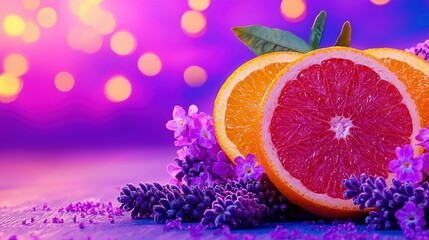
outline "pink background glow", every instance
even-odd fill
[[[314,16],[324,8],[328,13],[325,34],[321,46],[333,45],[344,21],[350,20],[353,28],[353,46],[357,48],[392,47],[403,49],[429,38],[429,1],[391,1],[385,5],[378,6],[368,0],[333,1],[306,1],[306,11],[300,21],[291,21],[284,18],[280,10],[281,0],[266,1],[248,0],[244,1],[212,0],[207,9],[201,11],[207,21],[207,26],[198,37],[188,36],[181,27],[181,16],[191,9],[187,1],[153,0],[138,0],[122,1],[104,0],[99,3],[102,9],[111,13],[115,17],[116,27],[112,33],[103,36],[101,49],[91,54],[72,49],[67,42],[67,36],[70,29],[85,26],[69,7],[70,2],[85,2],[86,0],[40,1],[40,6],[33,10],[25,10],[21,0],[5,0],[0,2],[0,22],[9,14],[18,14],[25,20],[37,23],[37,12],[44,7],[53,7],[57,13],[57,21],[53,27],[47,29],[39,27],[41,36],[35,43],[25,43],[18,37],[8,36],[2,28],[0,32],[0,63],[8,54],[19,53],[26,57],[29,65],[29,71],[22,77],[23,87],[16,100],[10,103],[0,103],[0,150],[57,149],[83,149],[88,148],[172,146],[172,134],[165,129],[165,122],[169,120],[174,105],[188,106],[194,102],[205,112],[211,113],[216,93],[226,78],[240,65],[255,56],[250,50],[238,41],[230,29],[235,26],[259,24],[288,30],[307,40]],[[114,75],[122,75],[130,81],[132,88],[131,96],[123,102],[115,103],[108,100],[104,94],[104,84]],[[130,55],[120,56],[112,51],[109,38],[118,30],[126,30],[133,34],[137,43],[136,50]],[[155,76],[146,76],[139,71],[137,64],[139,57],[146,52],[154,52],[162,61],[162,70]],[[194,65],[199,66],[207,72],[208,78],[202,86],[196,88],[188,86],[182,77],[186,68]],[[54,76],[61,71],[69,71],[75,78],[74,88],[68,92],[62,92],[55,88]]]

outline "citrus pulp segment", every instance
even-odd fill
[[[358,176],[363,173],[390,178],[392,174],[387,172],[388,162],[395,158],[395,148],[414,141],[420,127],[420,119],[414,102],[406,90],[405,86],[392,72],[373,56],[351,48],[334,47],[311,51],[290,64],[278,74],[263,98],[258,116],[258,135],[259,149],[262,155],[261,163],[271,180],[287,198],[309,211],[327,217],[343,218],[361,214],[361,211],[352,202],[343,198],[342,180],[353,174]]]
[[[219,91],[215,102],[213,115],[214,119],[216,136],[221,147],[231,160],[238,156],[244,156],[250,153],[257,154],[256,141],[256,118],[260,102],[262,98],[275,76],[290,62],[294,60],[302,54],[287,52],[275,52],[259,56],[243,64],[228,78]]]
[[[388,48],[376,48],[366,50],[364,51],[379,59],[393,72],[397,75],[399,79],[404,83],[407,88],[407,90],[416,104],[418,111],[422,118],[421,124],[423,128],[429,126],[429,62],[413,54],[401,50]]]

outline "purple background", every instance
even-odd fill
[[[165,124],[170,118],[174,105],[181,105],[186,108],[193,103],[198,105],[201,110],[211,114],[217,92],[225,80],[239,65],[252,58],[254,54],[236,38],[230,29],[235,26],[259,24],[288,30],[307,40],[316,13],[324,9],[328,14],[322,46],[333,46],[344,21],[349,20],[353,29],[352,46],[361,49],[380,47],[408,48],[429,38],[429,1],[417,1],[393,0],[384,6],[378,6],[367,0],[306,1],[307,11],[302,21],[292,22],[285,19],[280,12],[281,0],[242,0],[238,1],[222,0],[213,0],[208,8],[202,12],[207,20],[207,30],[199,37],[190,37],[181,30],[180,21],[183,13],[191,9],[186,0],[134,0],[124,1],[104,0],[101,4],[102,8],[112,13],[116,20],[116,30],[127,30],[134,34],[138,46],[133,54],[121,57],[112,51],[109,44],[111,34],[103,36],[103,46],[97,53],[89,54],[71,49],[67,43],[67,33],[71,27],[80,24],[79,19],[69,11],[68,1],[41,1],[41,7],[54,7],[59,18],[51,29],[41,29],[40,39],[34,43],[24,43],[21,39],[8,36],[0,28],[0,61],[13,52],[26,56],[30,66],[28,71],[22,78],[24,85],[17,99],[10,103],[0,103],[0,150],[40,149],[44,150],[125,147],[138,147],[171,146],[173,141],[172,132],[165,129]],[[104,84],[111,76],[122,74],[130,80],[133,90],[127,101],[117,103],[110,102],[104,95]],[[159,56],[162,62],[162,70],[158,75],[151,77],[144,76],[137,67],[138,58],[145,52],[153,52]],[[25,10],[19,0],[2,0],[0,4],[0,21],[9,13],[15,13],[35,22],[37,10]],[[190,65],[197,65],[207,70],[208,78],[203,86],[196,88],[189,87],[183,80],[183,71]],[[53,82],[56,73],[65,70],[69,71],[75,76],[75,86],[70,92],[64,93],[57,90]]]

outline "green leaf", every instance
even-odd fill
[[[335,44],[335,46],[339,46],[350,47],[351,41],[351,26],[349,21],[347,21],[343,24],[341,32]]]
[[[258,25],[250,25],[252,26],[240,27],[234,27],[232,30],[240,40],[252,50],[255,54],[260,55],[270,52],[289,51],[305,53],[311,51],[311,47],[302,39],[290,32],[281,30],[280,29],[270,28]]]
[[[310,40],[310,42],[312,49],[317,49],[319,46],[323,35],[326,18],[326,11],[322,10],[317,16],[314,21],[313,25],[311,29]]]

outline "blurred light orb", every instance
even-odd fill
[[[3,62],[3,68],[5,73],[19,77],[25,74],[28,70],[28,63],[25,57],[19,54],[11,54],[6,57]]]
[[[32,43],[37,41],[40,37],[40,31],[38,25],[33,22],[29,21],[26,24],[25,30],[21,36],[22,40],[27,43]]]
[[[370,1],[376,5],[384,5],[390,2],[390,0],[372,0]]]
[[[40,0],[22,0],[22,3],[25,9],[30,10],[34,10],[38,8],[40,4]]]
[[[71,90],[74,86],[75,82],[73,75],[68,72],[64,71],[60,72],[55,76],[55,85],[58,90],[62,92],[67,92]]]
[[[38,23],[44,28],[50,28],[54,26],[57,20],[57,15],[56,11],[53,8],[47,7],[40,9],[37,16]]]
[[[304,19],[306,12],[306,4],[304,0],[282,0],[281,5],[281,12],[285,19],[292,22],[298,22]]]
[[[17,97],[21,90],[23,86],[22,80],[18,77],[12,74],[6,73],[4,73],[0,75],[0,101],[4,103],[8,103],[14,101]]]
[[[210,4],[210,0],[188,0],[188,4],[190,8],[196,11],[202,11],[206,10],[209,6]]]
[[[192,87],[199,87],[203,85],[206,81],[208,76],[206,71],[202,68],[198,66],[189,66],[184,72],[184,79],[187,84]]]
[[[6,34],[10,36],[19,36],[24,33],[26,27],[25,22],[21,16],[14,14],[10,14],[5,17],[3,21],[3,27]]]
[[[128,79],[127,79],[123,76],[115,76],[106,82],[105,87],[105,94],[108,100],[112,101],[113,102],[120,102],[124,101],[128,99],[132,91],[132,87],[131,84]]]
[[[201,36],[206,28],[206,24],[207,24],[205,16],[201,13],[196,11],[191,10],[186,12],[182,15],[181,22],[181,26],[185,33],[191,36],[195,36],[196,37]]]
[[[85,0],[70,0],[68,5],[71,12],[75,15],[79,15],[80,8],[82,4],[85,4],[83,3],[87,1]]]
[[[162,64],[160,59],[156,54],[152,53],[145,53],[139,58],[138,63],[138,67],[139,69],[144,75],[149,76],[153,76],[158,75],[162,68]]]
[[[67,36],[67,40],[68,44],[71,48],[75,50],[79,50],[89,54],[94,53],[100,50],[102,46],[103,40],[102,36],[96,32],[93,28],[89,27],[82,27],[80,28],[76,27],[71,29],[70,29]]]
[[[111,48],[116,54],[121,55],[128,55],[134,52],[136,48],[136,40],[135,38],[130,32],[126,31],[119,31],[115,33],[111,36],[110,43]]]
[[[96,31],[100,34],[105,35],[112,33],[115,29],[116,25],[116,21],[114,17],[111,13],[106,11],[101,11],[97,16],[96,20],[92,25]]]

